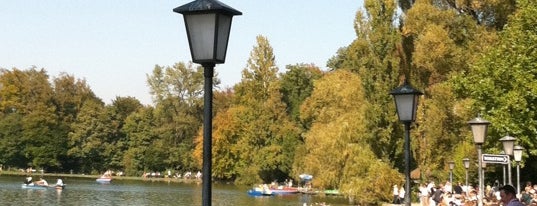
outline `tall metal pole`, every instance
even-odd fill
[[[510,185],[514,185],[512,184],[512,180],[511,165],[511,161],[509,156],[508,161],[507,167],[508,173],[508,184]]]
[[[483,202],[484,192],[483,193],[484,186],[483,182],[482,163],[482,145],[480,144],[477,145],[478,149],[478,170],[479,186],[478,205],[479,206],[483,206]]]
[[[505,164],[502,166],[503,170],[503,185],[506,185],[506,165]]]
[[[211,206],[212,197],[212,189],[211,182],[212,174],[211,170],[212,164],[212,108],[213,88],[214,63],[209,63],[201,65],[204,67],[204,102],[203,141],[203,158],[202,179],[203,183],[202,194],[202,206]]]
[[[516,163],[517,179],[517,194],[520,194],[521,191],[520,186],[520,166],[518,160]]]
[[[453,171],[454,170],[450,169],[450,177],[451,191],[448,192],[454,193],[453,192]]]
[[[410,194],[411,196],[410,184],[411,180],[410,179],[410,126],[411,122],[410,121],[406,121],[405,123],[404,121],[405,131],[405,143],[404,147],[405,157],[405,177],[406,181],[405,186],[405,194],[404,198],[405,204],[407,206],[411,206],[411,201]]]
[[[468,170],[469,169],[465,168],[465,183],[466,191],[468,191]]]

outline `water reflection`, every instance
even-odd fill
[[[161,182],[129,181],[115,181],[109,184],[98,184],[92,179],[62,178],[67,185],[64,190],[57,190],[53,188],[47,189],[21,189],[22,177],[12,176],[0,176],[0,205],[25,205],[29,204],[38,205],[124,205],[128,206],[147,205],[202,205],[202,185]],[[247,188],[230,185],[223,185],[217,184],[213,186],[213,206],[220,206],[250,205],[269,206],[301,206],[305,203],[309,205],[316,202],[327,202],[333,206],[340,206],[347,205],[345,200],[341,198],[334,198],[330,197],[322,198],[318,196],[300,195],[289,195],[269,197],[251,197],[246,194]]]

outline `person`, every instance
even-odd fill
[[[438,205],[442,202],[444,193],[443,189],[443,185],[441,184],[439,184],[434,191],[432,199],[433,200],[435,204],[433,205]]]
[[[452,189],[454,189],[454,193],[456,194],[460,194],[458,195],[462,194],[463,190],[461,186],[461,183],[459,182],[457,182],[457,185]]]
[[[64,186],[63,180],[59,178],[58,177],[56,184],[56,186]]]
[[[405,190],[403,186],[401,186],[399,190],[399,204],[403,204],[405,201]]]
[[[27,177],[24,183],[27,185],[32,183],[32,177],[30,176],[28,177]]]
[[[392,204],[400,204],[399,199],[399,189],[397,185],[393,185],[393,197]]]
[[[48,184],[46,180],[42,178],[40,178],[40,180],[36,182],[37,185],[48,186]]]
[[[421,206],[429,206],[429,191],[428,191],[426,186],[423,182],[419,187],[420,195],[419,194]]]
[[[500,192],[501,202],[502,202],[504,206],[524,206],[524,204],[517,199],[516,196],[516,190],[513,186],[509,185],[505,185],[501,187],[500,188]]]

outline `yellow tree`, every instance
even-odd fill
[[[301,155],[296,158],[302,158],[295,165],[296,173],[308,173],[314,176],[313,183],[314,187],[333,189],[340,189],[343,193],[360,201],[374,202],[390,195],[384,190],[376,191],[365,188],[388,188],[393,184],[402,180],[397,172],[391,168],[391,164],[382,162],[376,157],[367,141],[366,111],[371,107],[365,98],[365,93],[359,76],[346,70],[337,70],[326,75],[315,82],[312,95],[306,99],[301,108],[301,120],[311,122],[311,129],[304,134],[305,142],[303,147],[299,148]],[[373,180],[377,177],[386,176],[380,179],[384,182],[374,181],[367,182],[362,180]],[[378,168],[383,168],[380,172]]]

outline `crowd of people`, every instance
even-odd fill
[[[478,202],[478,197],[479,193],[478,189],[471,186],[462,185],[460,182],[454,185],[448,181],[443,184],[441,183],[437,185],[435,182],[424,183],[420,184],[418,193],[419,201],[421,206],[476,206]],[[537,184],[532,186],[531,182],[526,183],[525,189],[518,194],[515,188],[511,185],[500,185],[497,181],[493,186],[487,185],[484,191],[483,206],[497,206],[501,205],[506,206],[537,206]],[[392,191],[393,197],[392,204],[404,204],[405,191],[403,186],[399,187],[395,184]]]

